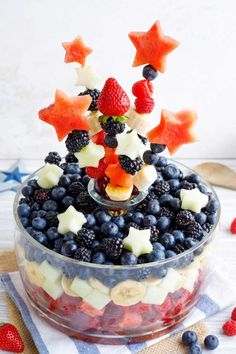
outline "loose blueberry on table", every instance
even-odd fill
[[[153,96],[153,80],[157,78],[159,72],[164,72],[166,55],[178,46],[178,42],[163,34],[158,20],[148,32],[131,32],[129,36],[137,51],[133,66],[143,65],[143,79],[134,83],[132,89],[135,100],[132,107],[129,97],[115,78],[108,78],[100,92],[97,87],[99,77],[91,66],[86,65],[86,57],[92,50],[84,45],[81,36],[69,43],[63,43],[66,53],[65,62],[77,62],[82,65],[78,70],[78,85],[86,88],[75,97],[69,97],[60,90],[56,91],[54,104],[39,111],[39,118],[55,128],[59,141],[64,139],[67,152],[64,159],[56,152],[50,152],[45,159],[45,165],[23,185],[17,208],[19,223],[36,243],[23,236],[19,236],[18,251],[23,258],[22,276],[26,290],[32,301],[41,312],[49,314],[47,319],[57,324],[59,317],[65,326],[71,329],[70,335],[78,336],[87,331],[91,334],[133,336],[135,341],[142,340],[142,333],[154,333],[169,327],[184,318],[195,303],[204,274],[208,235],[215,226],[219,206],[215,195],[194,172],[185,173],[180,165],[161,155],[166,149],[172,154],[183,145],[196,141],[192,128],[196,120],[196,113],[185,109],[176,114],[162,109],[160,123],[150,131],[151,114],[155,103]],[[105,208],[88,190],[92,180],[94,191],[109,206]],[[141,195],[140,202],[131,206],[131,201]],[[186,341],[195,343],[188,335]],[[108,208],[113,201],[113,208]]]

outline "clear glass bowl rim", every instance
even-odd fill
[[[23,182],[18,190],[14,199],[13,208],[13,212],[16,223],[21,233],[29,243],[31,243],[33,246],[63,262],[67,262],[78,266],[79,265],[87,268],[102,269],[126,270],[155,267],[165,265],[176,261],[187,256],[197,250],[207,242],[211,239],[219,223],[220,216],[221,212],[221,207],[219,199],[213,187],[207,182],[202,178],[201,179],[202,183],[207,186],[212,193],[219,204],[219,208],[217,211],[217,220],[209,234],[204,238],[195,246],[173,257],[168,258],[164,260],[134,265],[108,265],[93,263],[78,261],[62,255],[51,250],[37,242],[24,228],[20,221],[17,211],[18,206],[20,197],[22,193],[22,189],[27,185],[28,181],[32,179],[32,177],[36,177],[37,173],[41,170],[43,166],[34,172]],[[194,170],[175,160],[168,158],[167,160],[176,165],[188,170],[191,173],[197,174]]]

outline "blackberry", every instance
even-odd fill
[[[176,225],[181,226],[179,227],[184,227],[188,225],[189,224],[194,221],[194,217],[191,212],[186,210],[182,210],[176,215],[175,220]]]
[[[150,269],[148,268],[140,268],[142,269],[138,269],[135,273],[135,280],[140,281],[146,280],[146,279],[150,277],[151,273]]]
[[[107,257],[107,259],[112,260],[110,261],[116,260],[119,258],[122,252],[123,247],[123,243],[121,239],[119,238],[104,238],[102,242],[102,247]]]
[[[151,230],[151,235],[150,239],[151,243],[157,242],[159,237],[159,230],[155,227],[157,226],[153,226],[149,229]]]
[[[74,259],[78,260],[79,261],[90,262],[91,260],[91,254],[92,254],[91,250],[90,250],[85,247],[79,247],[75,253],[74,255]]]
[[[191,183],[185,180],[183,181],[182,181],[180,185],[182,189],[191,190],[197,188],[198,185],[195,183]]]
[[[62,168],[64,172],[65,173],[67,166],[68,168],[68,163],[65,162],[61,164],[60,166],[61,170]]]
[[[44,204],[43,203],[46,201],[50,199],[50,190],[46,189],[39,189],[41,190],[36,190],[34,194],[34,198],[36,202]]]
[[[201,226],[198,222],[194,221],[193,221],[189,223],[185,229],[186,236],[189,237],[199,240],[200,240],[203,234],[203,230]]]
[[[128,225],[129,228],[132,227],[139,230],[141,229],[139,225],[134,222],[129,222]]]
[[[157,198],[156,194],[152,191],[150,191],[147,196],[146,195],[145,201],[148,201],[153,200]]]
[[[34,203],[34,199],[31,197],[23,197],[19,200],[19,204],[26,204],[30,206]]]
[[[73,182],[68,188],[68,192],[72,197],[76,197],[78,196],[80,192],[85,191],[85,188],[82,183],[78,182]]]
[[[205,223],[202,227],[202,229],[208,233],[210,232],[213,226],[213,225],[209,223]]]
[[[90,111],[94,111],[98,110],[97,106],[97,102],[100,94],[100,91],[97,89],[87,89],[83,92],[79,93],[78,97],[79,96],[88,95],[92,98],[92,101],[88,109]]]
[[[155,185],[154,190],[155,194],[158,196],[162,195],[163,194],[167,193],[171,190],[170,189],[169,183],[163,180],[159,182]]]
[[[166,207],[162,207],[158,215],[158,217],[166,216],[167,217],[173,219],[175,215],[173,211]]]
[[[78,160],[73,153],[69,152],[65,157],[66,164],[67,163],[77,163],[78,161]]]
[[[136,172],[140,170],[143,165],[143,162],[141,158],[139,157],[138,157],[134,160],[130,159],[128,156],[124,155],[119,155],[119,161],[122,168],[128,173],[132,175],[135,175]]]
[[[78,231],[77,236],[76,234],[75,240],[81,248],[82,247],[90,248],[94,239],[95,239],[95,235],[94,231],[86,228],[82,227],[82,229]]]
[[[46,222],[48,227],[49,228],[53,226],[58,226],[59,221],[57,217],[58,213],[54,211],[48,211],[45,217]]]
[[[94,210],[96,207],[97,206],[93,199],[90,197],[87,191],[81,191],[77,197],[76,201],[75,206],[77,210],[85,213],[89,213],[89,212]]]
[[[185,249],[183,245],[179,244],[175,244],[174,248],[173,246],[173,251],[177,254],[179,254],[185,251]]]
[[[88,131],[84,130],[73,130],[72,132],[68,134],[66,141],[65,140],[66,147],[68,151],[73,153],[81,151],[81,149],[89,144],[89,136]]]
[[[46,162],[44,163],[54,164],[59,166],[61,161],[61,159],[60,155],[56,152],[49,152],[49,153],[46,157],[44,161]]]
[[[106,121],[100,123],[102,128],[107,134],[111,135],[115,136],[114,135],[122,133],[125,129],[125,124],[120,122],[118,119],[113,119],[113,117],[109,117]]]

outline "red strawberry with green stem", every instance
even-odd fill
[[[110,79],[107,79],[98,99],[97,106],[99,110],[103,115],[108,116],[121,116],[125,114],[128,110],[130,107],[130,102],[129,98],[125,92],[119,84],[116,79],[112,78],[108,78]]]
[[[0,349],[6,351],[17,353],[22,353],[24,350],[24,344],[16,327],[13,325],[9,323],[5,323],[1,322],[0,325]]]

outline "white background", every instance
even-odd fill
[[[127,35],[129,31],[147,31],[156,19],[160,19],[164,33],[179,40],[181,44],[168,58],[167,72],[157,78],[155,95],[157,102],[157,108],[153,118],[158,122],[161,108],[166,108],[174,111],[194,107],[200,116],[196,129],[201,142],[181,148],[177,154],[178,157],[236,157],[236,118],[235,114],[236,96],[236,2],[232,0],[123,0],[69,0],[65,1],[27,0],[0,0],[0,119],[1,125],[0,158],[41,158],[50,150],[58,149],[58,143],[53,128],[37,120],[37,110],[53,102],[55,89],[59,88],[71,95],[77,94],[79,89],[74,86],[76,79],[73,64],[64,64],[64,50],[61,46],[61,41],[72,41],[77,34],[82,35],[86,44],[95,50],[89,57],[89,62],[95,64],[99,72],[106,76],[115,76],[128,92],[134,81],[141,78],[141,68],[131,68],[135,50]],[[60,143],[59,150],[64,151],[64,144]]]

